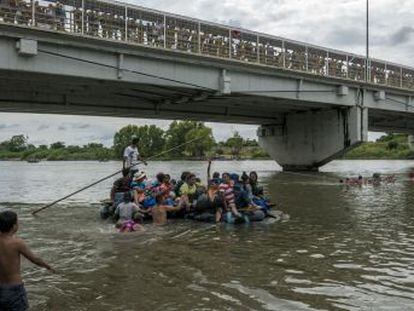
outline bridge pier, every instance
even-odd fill
[[[408,138],[408,143],[410,150],[414,151],[414,135],[409,135]]]
[[[282,124],[270,125],[263,125],[258,129],[259,143],[278,164],[282,166],[284,171],[317,171],[320,167],[333,160],[341,156],[347,151],[357,146],[361,143],[367,141],[368,131],[368,124],[367,109],[356,106],[349,108],[342,108],[294,113],[289,113],[284,116]]]

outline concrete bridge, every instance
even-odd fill
[[[168,119],[191,119],[209,121],[246,123],[259,125],[258,134],[261,145],[286,170],[313,170],[367,140],[367,130],[414,133],[414,69],[409,67],[339,51],[268,35],[116,2],[81,0],[48,1],[0,0],[0,111]]]

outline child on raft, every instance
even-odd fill
[[[130,192],[125,192],[123,202],[118,205],[115,211],[115,216],[118,220],[116,226],[120,232],[126,232],[141,231],[144,229],[143,226],[138,223],[138,221],[142,220],[142,214],[140,214],[145,212],[139,208],[136,204],[132,202],[132,197]]]

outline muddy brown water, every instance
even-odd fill
[[[205,224],[179,220],[159,229],[147,224],[145,233],[133,234],[118,234],[111,224],[99,219],[97,202],[108,194],[111,181],[47,210],[35,217],[31,216],[30,211],[116,170],[120,163],[70,162],[44,162],[33,164],[18,162],[0,162],[0,208],[11,208],[19,213],[21,224],[20,234],[34,250],[52,264],[59,271],[54,276],[24,261],[23,272],[32,310],[283,310],[414,310],[414,184],[408,180],[407,174],[414,166],[414,161],[336,161],[323,168],[323,172],[299,174],[281,173],[279,167],[270,161],[258,162],[214,162],[214,170],[240,172],[256,169],[269,195],[289,218],[279,221],[236,226]],[[397,180],[395,184],[346,188],[338,185],[337,181],[340,176],[371,175],[373,172],[396,173]],[[177,177],[182,170],[196,171],[204,180],[206,164],[199,162],[152,162],[146,169],[149,175],[161,171],[170,172]]]

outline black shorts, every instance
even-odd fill
[[[24,311],[29,310],[27,295],[26,291],[23,284],[18,285],[0,285],[0,310],[5,311]]]

